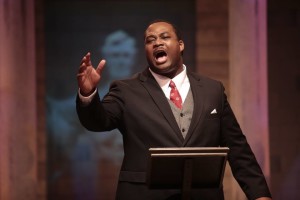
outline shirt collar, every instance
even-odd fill
[[[149,68],[149,70],[156,80],[157,82],[160,86],[163,89],[169,86],[171,79],[165,76],[163,76],[154,72]],[[179,91],[183,84],[186,79],[187,75],[186,71],[186,67],[187,66],[183,65],[183,71],[181,72],[172,79],[172,80],[175,84]]]

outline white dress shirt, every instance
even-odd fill
[[[188,92],[190,88],[190,83],[186,73],[186,67],[187,66],[183,65],[183,71],[177,75],[172,79],[169,78],[158,74],[154,72],[149,68],[150,71],[160,86],[164,93],[167,98],[170,99],[170,93],[171,89],[169,86],[170,81],[172,80],[175,84],[180,94],[182,101],[183,104],[187,96]]]

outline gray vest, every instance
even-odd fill
[[[173,114],[180,129],[184,138],[186,137],[187,132],[188,132],[192,117],[194,105],[192,91],[191,93],[191,89],[189,89],[189,91],[185,100],[182,107],[182,110],[181,110],[175,106],[175,105],[170,99],[169,102],[170,106],[172,110]]]

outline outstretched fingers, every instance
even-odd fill
[[[90,56],[90,52],[89,52],[82,58],[78,72],[77,77],[80,76],[82,76],[86,71],[88,67],[88,66],[92,66]]]
[[[102,71],[104,68],[106,62],[107,61],[103,59],[103,60],[100,61],[96,69],[97,73],[101,76]]]
[[[92,66],[91,57],[91,56],[90,52],[88,52],[85,57],[86,57],[86,62],[84,63],[88,66]]]
[[[91,57],[90,52],[88,52],[82,59],[80,65],[81,67],[84,63],[87,67],[88,66],[92,65],[90,55]]]

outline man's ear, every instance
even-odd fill
[[[184,44],[183,40],[179,40],[180,51],[183,52],[184,48]]]

